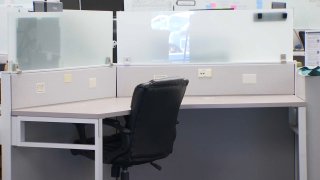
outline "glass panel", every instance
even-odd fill
[[[292,13],[289,13],[287,19],[283,21],[281,11],[258,11],[262,13],[262,19],[258,21],[256,11],[217,11],[213,13],[209,12],[197,12],[190,20],[190,61],[195,62],[221,62],[225,63],[232,62],[255,62],[259,63],[268,62],[280,62],[281,54],[285,54],[288,60],[292,60]]]
[[[24,8],[29,10],[32,11],[33,11],[33,1],[37,1],[35,0],[10,0],[8,1],[12,6]]]
[[[100,65],[108,63],[112,60],[113,38],[112,40],[113,25],[112,12],[92,11],[65,11],[57,13],[22,13],[14,14],[9,20],[9,28],[13,28],[9,32],[9,60],[19,64],[20,69],[25,70],[57,68],[81,66]]]
[[[160,63],[248,63],[280,62],[281,55],[284,54],[287,60],[292,60],[292,12],[285,10],[255,11],[243,10],[241,11],[204,11],[172,12],[118,12],[117,17],[118,63],[129,64]],[[265,14],[261,20],[257,19],[258,12]],[[288,13],[286,19],[282,19],[283,12]]]
[[[294,10],[294,28],[301,29],[319,29],[320,27],[320,21],[318,18],[320,15],[320,1],[318,0],[308,0],[310,1],[304,0],[283,0],[285,1],[282,1],[287,3],[287,8],[290,8]]]
[[[7,46],[7,12],[8,8],[4,7],[0,7],[0,54],[7,54],[8,49]]]
[[[187,32],[189,24],[189,17],[194,12],[181,12],[177,13],[169,12],[118,12],[117,17],[117,36],[118,58],[118,63],[124,63],[127,61],[131,61],[134,63],[139,63],[150,62],[159,63],[175,61],[184,61],[188,47],[186,46]]]

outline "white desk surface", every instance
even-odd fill
[[[107,98],[92,100],[60,104],[36,107],[17,109],[12,110],[12,115],[15,116],[50,117],[65,118],[82,118],[95,119],[127,115],[130,113],[131,96],[126,98]],[[271,107],[301,107],[306,106],[306,102],[299,98],[293,95],[264,95],[260,96],[188,96],[184,97],[181,107],[181,109],[194,109],[217,108],[248,108]]]

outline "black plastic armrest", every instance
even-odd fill
[[[130,130],[122,126],[121,125],[119,121],[114,119],[106,118],[104,119],[103,120],[103,124],[110,126],[120,131],[120,133],[124,133],[129,134],[132,132]]]
[[[86,132],[85,125],[83,124],[74,124],[77,130],[80,140],[79,140],[81,144],[86,144],[87,137],[86,136]]]
[[[131,135],[128,133],[120,133],[121,142],[121,146],[117,150],[110,152],[108,152],[108,156],[110,159],[114,159],[122,155],[123,154],[127,153],[129,151],[131,143]]]
[[[118,120],[109,118],[104,118],[103,120],[103,124],[105,124],[113,127],[114,124],[119,124],[120,126],[120,122]]]

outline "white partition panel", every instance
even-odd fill
[[[290,95],[294,94],[294,80],[295,66],[292,62],[287,64],[248,64],[226,65],[178,65],[138,66],[117,66],[117,97],[123,97],[132,96],[133,91],[135,86],[141,83],[154,79],[166,77],[177,77],[175,76],[186,78],[190,81],[185,95],[265,95]],[[202,73],[207,73],[210,77],[200,77]]]
[[[29,107],[46,105],[69,102],[101,98],[110,97],[116,97],[116,67],[111,67],[104,66],[100,67],[95,67],[65,70],[47,71],[25,72],[18,74],[11,74],[12,104],[13,109]]]
[[[291,10],[281,10],[245,10],[233,11],[229,10],[213,11],[159,12],[117,12],[118,64],[145,64],[194,63],[253,63],[280,62],[280,60],[292,61],[292,42],[293,14]]]
[[[112,12],[92,11],[63,11],[65,12],[25,13],[10,14],[9,25],[9,60],[19,64],[20,69],[25,70],[44,69],[81,66],[109,64],[112,60],[113,42],[112,34],[113,32],[113,25]]]

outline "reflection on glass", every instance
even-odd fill
[[[118,63],[145,63],[149,62],[156,63],[176,63],[189,61],[189,36],[188,32],[189,24],[189,20],[193,12],[180,12],[176,13],[172,12],[118,12],[117,17],[117,31]]]
[[[285,54],[288,60],[292,60],[292,11],[288,10],[250,10],[234,11],[221,10],[222,11],[155,12],[118,12],[117,17],[118,63],[128,64],[165,63],[251,63],[280,62],[281,55]],[[255,15],[259,12],[280,14],[285,11],[289,14],[286,19],[278,18],[280,19],[269,21],[255,21]]]
[[[25,70],[44,69],[70,67],[80,66],[101,65],[108,63],[112,60],[112,50],[113,46],[112,35],[112,12],[79,11],[66,11],[62,13],[21,13],[12,15],[8,25],[14,30],[10,32],[9,41],[10,42],[9,49],[9,59],[19,64],[20,69]]]
[[[189,60],[189,36],[188,32],[190,21],[189,22],[190,16],[194,13],[192,12],[183,12],[179,13],[175,13],[170,15],[159,15],[155,17],[151,20],[151,26],[153,30],[164,30],[169,32],[169,41],[168,39],[169,47],[169,60],[174,61],[185,61]]]

